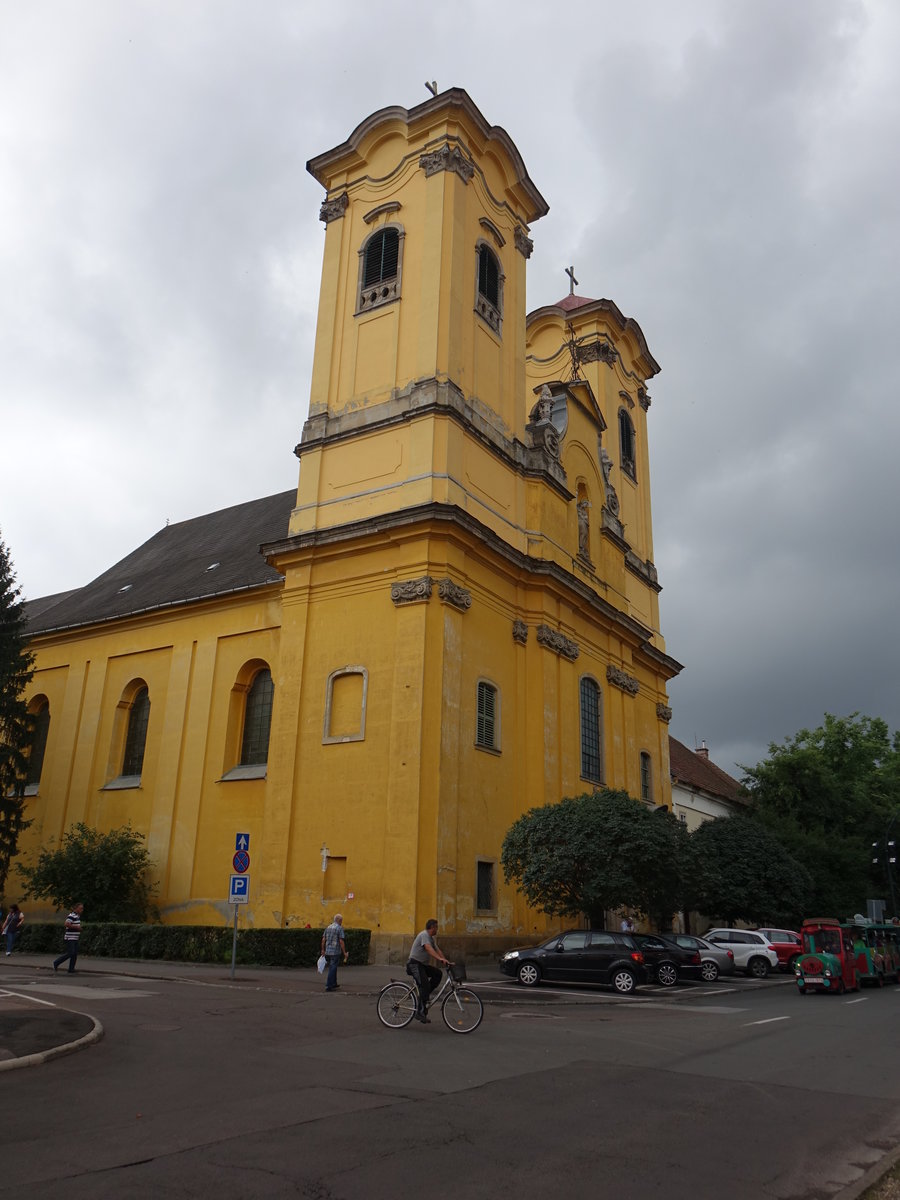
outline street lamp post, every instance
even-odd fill
[[[883,844],[884,867],[889,890],[892,916],[898,916],[897,910],[894,875],[897,859],[897,852],[896,839],[893,833],[894,827],[900,817],[900,809],[897,809],[890,817],[883,839],[872,843],[873,853],[872,864],[879,864],[879,850]]]

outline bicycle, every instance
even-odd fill
[[[466,978],[465,967],[461,964],[449,964],[442,984],[431,996],[425,1010],[437,1004],[442,996],[441,1017],[449,1030],[459,1033],[467,1033],[476,1030],[483,1019],[483,1004],[475,992],[461,985]],[[418,1008],[418,989],[415,983],[393,980],[380,991],[376,1006],[379,1019],[388,1028],[397,1029],[404,1028],[413,1020]]]

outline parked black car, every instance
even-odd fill
[[[634,935],[602,930],[579,930],[556,935],[538,946],[511,950],[501,957],[499,967],[503,973],[515,977],[524,986],[536,986],[542,981],[610,984],[620,994],[631,994],[637,985],[647,981],[643,955],[635,940]]]
[[[661,934],[633,934],[635,939],[644,956],[645,963],[650,979],[665,987],[672,987],[681,979],[702,979],[702,960],[698,950],[680,947],[673,939]]]

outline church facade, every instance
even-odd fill
[[[346,141],[307,164],[324,189],[325,242],[309,412],[298,447],[299,487],[166,528],[84,589],[31,603],[29,614],[37,667],[28,700],[38,719],[24,857],[79,820],[106,830],[128,822],[145,835],[159,874],[159,906],[166,922],[226,922],[236,833],[250,836],[246,920],[259,926],[318,925],[340,907],[348,925],[371,927],[378,955],[398,955],[427,917],[437,916],[445,938],[483,949],[551,928],[503,879],[498,860],[504,832],[527,809],[607,784],[652,804],[670,806],[667,681],[680,670],[661,637],[650,503],[647,384],[659,369],[636,322],[607,300],[574,295],[526,314],[525,283],[533,226],[548,209],[505,130],[489,125],[465,91],[451,88],[412,109],[388,107],[363,120]]]

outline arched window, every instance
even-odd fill
[[[485,681],[479,681],[477,688],[476,747],[495,750],[499,749],[499,697],[497,687]]]
[[[40,781],[49,731],[50,717],[49,703],[45,698],[37,701],[36,707],[32,709],[31,715],[34,723],[31,735],[25,784],[27,790],[36,793]]]
[[[601,691],[596,681],[585,675],[580,682],[581,777],[594,783],[603,783],[603,759],[601,729]]]
[[[479,242],[477,254],[477,281],[476,310],[494,331],[499,333],[501,324],[502,308],[502,286],[503,278],[498,257],[486,243]]]
[[[621,465],[624,472],[636,481],[636,456],[634,427],[630,416],[624,408],[619,410],[618,418],[619,424],[620,451]]]
[[[640,778],[641,800],[650,803],[652,799],[652,782],[651,759],[649,753],[645,752],[641,752],[640,757]]]
[[[150,710],[149,689],[144,685],[135,693],[129,712],[121,774],[125,777],[140,777],[142,772]]]
[[[366,240],[360,250],[360,268],[357,313],[391,302],[399,297],[402,259],[403,232],[395,226],[387,226],[376,231]]]
[[[240,762],[240,766],[249,766],[267,763],[274,689],[270,670],[266,668],[259,671],[255,676],[246,697]]]

